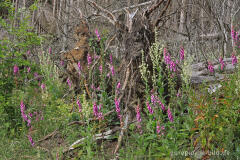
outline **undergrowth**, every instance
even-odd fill
[[[122,128],[123,120],[123,104],[116,99],[123,84],[119,83],[117,72],[118,62],[110,52],[105,52],[105,37],[98,34],[89,42],[96,57],[88,57],[89,73],[88,83],[90,95],[85,91],[85,82],[79,82],[83,90],[78,95],[74,94],[70,79],[63,84],[59,78],[59,71],[51,59],[51,55],[54,51],[43,49],[42,44],[44,39],[33,32],[29,32],[28,17],[19,22],[19,27],[15,28],[10,27],[14,16],[12,4],[8,1],[0,4],[9,8],[8,22],[0,17],[0,25],[5,28],[9,35],[14,37],[14,43],[8,38],[2,38],[0,49],[0,76],[0,98],[1,102],[0,111],[1,115],[0,120],[1,124],[0,129],[0,158],[5,159],[68,159],[72,158],[79,159],[109,159],[116,157],[123,159],[184,159],[188,158],[235,159],[240,156],[240,127],[239,106],[240,102],[239,95],[239,80],[240,72],[238,64],[234,64],[236,72],[217,83],[221,87],[210,93],[208,89],[210,84],[204,83],[197,87],[191,85],[190,80],[192,59],[189,53],[184,53],[184,48],[180,46],[178,57],[171,56],[166,47],[157,39],[150,49],[150,56],[153,66],[151,71],[142,53],[142,63],[139,68],[145,89],[145,103],[134,106],[136,115],[134,121],[130,124],[124,137],[121,148],[117,154],[113,154],[119,134],[119,130],[104,139],[95,140],[96,135],[110,130],[117,126]],[[169,95],[164,95],[165,84],[167,76]],[[81,143],[74,145],[72,150],[68,149],[71,145],[81,138]],[[37,55],[39,61],[35,62],[30,55]],[[179,75],[181,75],[181,87],[176,87],[178,82]],[[165,101],[167,96],[171,97],[169,102]],[[36,46],[39,50],[33,50]],[[234,53],[237,57],[240,53]],[[80,77],[85,75],[78,73]],[[108,88],[110,82],[112,87]],[[209,72],[213,72],[210,67]]]

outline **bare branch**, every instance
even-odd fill
[[[161,0],[161,1],[157,3],[157,4],[153,6],[149,9],[145,11],[144,15],[148,18],[149,18],[150,14],[160,6],[164,1],[165,0]]]
[[[115,16],[109,11],[96,4],[96,3],[91,0],[86,1],[88,2],[88,4],[97,10],[101,16],[109,20],[109,22],[113,24],[114,25],[115,25],[117,21]]]
[[[169,7],[172,0],[168,0],[167,4],[166,5],[160,14],[159,18],[157,20],[154,25],[155,27],[158,26],[159,22],[160,24],[161,18],[166,12],[168,8]]]
[[[153,3],[153,1],[149,1],[147,2],[142,3],[135,5],[131,5],[133,6],[126,7],[112,11],[113,15],[115,13],[121,12],[126,9],[132,9],[137,8],[143,6],[149,5]]]

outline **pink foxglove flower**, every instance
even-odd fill
[[[67,83],[69,86],[70,89],[71,87],[71,82],[69,78],[67,79]]]
[[[35,144],[31,136],[29,135],[28,134],[28,138],[32,146],[36,145]]]
[[[28,122],[27,126],[30,127],[31,125],[31,120],[29,119],[27,119],[27,124]]]
[[[111,71],[113,77],[115,75],[114,66],[111,66]]]
[[[141,122],[141,118],[139,104],[136,108],[136,117],[138,122]]]
[[[170,53],[168,53],[166,48],[164,48],[164,60],[167,65],[170,64],[171,60],[171,58],[169,54]]]
[[[180,60],[183,61],[184,59],[184,48],[182,46],[180,49]]]
[[[159,135],[160,133],[161,129],[160,131],[160,126],[158,124],[156,127],[156,131]]]
[[[118,99],[116,99],[114,100],[117,114],[121,122],[120,106],[120,100]]]
[[[99,41],[101,40],[98,30],[96,28],[95,33]]]
[[[88,64],[88,68],[89,68],[92,62],[92,58],[90,54],[88,54],[87,57]]]
[[[171,60],[170,63],[170,70],[176,72],[176,63],[175,62]]]
[[[98,118],[99,120],[103,120],[104,118],[103,113],[101,112],[98,113]]]
[[[165,111],[165,107],[163,103],[159,100],[157,101],[158,103],[161,107],[162,111]]]
[[[112,64],[112,54],[109,55],[110,59],[110,64]]]
[[[25,106],[23,102],[24,101],[21,101],[20,106],[21,113],[23,120],[27,122],[28,120],[27,115],[25,113]]]
[[[42,113],[41,116],[41,120],[45,119],[44,118]]]
[[[50,46],[49,48],[49,54],[53,53],[52,52],[52,50]]]
[[[99,120],[103,120],[104,118],[103,114],[104,113],[100,112],[102,107],[102,104],[99,104],[98,107],[98,118]]]
[[[168,117],[170,122],[173,122],[173,118],[172,113],[170,109],[170,107],[168,107],[167,114],[168,112]]]
[[[61,66],[64,66],[64,61],[62,59],[60,62]]]
[[[27,72],[28,74],[31,70],[31,68],[29,67],[27,67]]]
[[[225,64],[222,57],[219,58],[219,62],[221,65],[221,70],[223,70],[225,66]]]
[[[234,53],[233,53],[231,57],[232,59],[232,64],[233,66],[237,64],[238,62],[237,58]]]
[[[100,65],[99,68],[100,73],[102,74],[102,65]]]
[[[14,65],[13,69],[14,75],[17,75],[19,71],[19,69],[17,65]]]
[[[153,94],[151,96],[151,103],[155,106],[157,101],[157,97]]]
[[[79,61],[77,65],[78,65],[79,72],[81,72],[82,69],[80,61]]]
[[[147,107],[151,115],[152,114],[153,114],[154,111],[153,110],[148,102],[147,103]]]
[[[82,107],[80,102],[81,101],[77,100],[77,103],[79,110],[80,113],[82,111]]]
[[[41,85],[41,89],[44,90],[46,86],[44,86],[46,85],[42,83]]]
[[[33,115],[32,114],[32,113],[29,113],[28,115],[31,119]]]
[[[96,104],[96,102],[94,102],[93,107],[93,112],[96,118],[97,116],[98,118],[98,108]]]
[[[118,82],[117,87],[117,89],[120,89],[121,85],[120,82]]]
[[[208,69],[212,74],[214,72],[214,68],[211,62],[208,62]]]
[[[176,72],[177,69],[176,66],[177,61],[176,64],[171,58],[169,53],[168,53],[166,48],[164,48],[164,60],[166,64],[168,67],[169,68],[171,69],[169,70]]]
[[[118,82],[116,88],[115,93],[118,95],[120,92],[121,85],[120,82]]]

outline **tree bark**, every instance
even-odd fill
[[[53,0],[53,17],[55,17],[56,7],[56,0]]]
[[[187,0],[182,0],[182,9],[180,15],[180,19],[179,32],[184,32],[184,28],[186,28],[186,10],[187,6],[186,8],[187,2]]]

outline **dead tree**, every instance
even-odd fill
[[[122,13],[117,17],[111,12],[105,9],[96,3],[91,0],[87,0],[89,5],[96,10],[95,15],[99,15],[107,19],[115,28],[116,34],[114,37],[116,37],[118,42],[118,47],[121,48],[121,63],[118,71],[119,78],[121,85],[120,93],[114,98],[119,100],[122,104],[123,116],[123,120],[121,126],[122,128],[120,134],[118,143],[114,152],[117,153],[120,146],[121,142],[124,132],[127,128],[129,123],[135,116],[135,110],[134,106],[138,103],[143,104],[145,100],[144,93],[145,92],[144,85],[139,68],[142,62],[142,53],[144,54],[145,60],[148,65],[150,71],[152,71],[152,64],[149,52],[151,46],[155,41],[155,28],[162,27],[158,25],[164,25],[164,17],[170,5],[171,0],[160,0],[152,1],[151,6],[147,9],[143,11],[138,10],[137,8],[134,12],[130,12],[129,8],[124,8]],[[63,59],[67,60],[67,71],[71,72],[69,75],[73,72],[77,72],[72,77],[72,82],[75,78],[77,84],[78,79],[77,70],[77,62],[79,61],[83,64],[87,62],[86,55],[90,53],[88,46],[86,42],[89,36],[89,32],[85,23],[80,25],[80,30],[75,33],[80,33],[79,43],[76,43],[76,47],[69,52],[63,54]],[[164,90],[165,101],[169,102],[168,90],[168,86],[169,85],[165,85]],[[165,66],[162,66],[163,70],[163,74],[167,73]],[[84,46],[86,50],[83,50],[81,41],[84,41]],[[163,80],[165,84],[167,84],[167,75]],[[160,10],[156,18],[156,9]],[[149,82],[149,86],[152,86],[151,82]],[[85,27],[86,33],[84,30]]]
[[[94,8],[97,12],[97,13],[105,18],[116,27],[117,40],[119,41],[120,48],[122,48],[121,53],[122,64],[121,72],[125,72],[119,75],[125,75],[124,77],[120,77],[122,84],[126,84],[129,86],[123,86],[125,90],[122,90],[122,95],[128,97],[131,95],[140,96],[144,92],[136,90],[135,86],[139,86],[141,83],[141,79],[138,66],[141,64],[141,58],[142,56],[141,51],[143,51],[145,55],[147,62],[151,63],[149,55],[149,50],[150,46],[154,43],[155,39],[155,34],[154,29],[159,26],[162,21],[162,19],[166,12],[172,0],[162,0],[152,1],[152,6],[144,11],[139,11],[137,8],[132,14],[128,9],[124,9],[124,13],[121,14],[117,17],[109,11],[103,8],[91,0],[88,0],[88,4]],[[153,17],[154,12],[160,8],[160,12],[157,17]],[[129,105],[127,102],[125,108]],[[124,93],[129,91],[131,93]],[[151,64],[148,65],[151,67]]]
[[[122,86],[120,95],[117,98],[125,105],[122,107],[124,110],[124,126],[120,134],[119,138],[119,142],[115,150],[115,154],[120,146],[123,134],[123,130],[127,128],[128,124],[127,120],[128,121],[132,119],[134,111],[134,107],[133,106],[137,103],[136,99],[143,99],[144,92],[143,83],[139,69],[142,59],[142,51],[143,51],[150,70],[152,65],[150,59],[149,52],[150,46],[154,43],[155,39],[155,34],[154,29],[161,23],[166,12],[169,7],[171,0],[162,0],[152,1],[154,4],[150,7],[144,11],[139,11],[138,9],[131,13],[128,9],[124,9],[124,13],[121,14],[117,17],[109,11],[103,8],[91,0],[88,0],[88,4],[95,9],[97,14],[102,16],[107,19],[110,23],[114,25],[116,29],[117,39],[119,43],[121,49],[121,66],[119,70],[121,77],[119,77]],[[158,9],[160,9],[160,12],[157,16],[159,17],[153,17],[154,13]],[[165,96],[168,94],[167,85],[165,85]],[[169,96],[167,100],[169,100]]]

